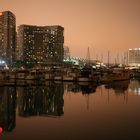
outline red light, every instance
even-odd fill
[[[3,128],[1,126],[0,129],[0,135],[3,131]]]

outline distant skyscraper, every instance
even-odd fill
[[[64,58],[65,60],[69,58],[70,58],[70,50],[68,46],[64,46]]]
[[[19,59],[26,63],[30,63],[45,64],[59,64],[63,62],[63,48],[64,38],[63,34],[64,28],[60,26],[38,26],[24,25],[20,25],[18,28],[18,42],[19,57],[20,57]]]
[[[129,65],[136,66],[138,66],[139,65],[140,67],[140,48],[135,48],[133,49],[129,49]]]
[[[12,63],[15,59],[16,42],[16,20],[15,16],[12,12],[8,11],[3,11],[5,12],[0,12],[0,63],[6,62],[6,64],[11,65]]]

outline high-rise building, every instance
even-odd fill
[[[36,64],[36,63],[41,65],[46,64],[51,64],[55,65],[60,64],[63,62],[63,48],[64,38],[63,34],[64,28],[60,26],[40,26],[24,25],[20,25],[18,28],[18,39],[17,43],[18,43],[19,56],[19,60],[21,60],[26,63],[31,63]]]
[[[139,66],[140,64],[140,48],[132,48],[134,49],[129,49],[129,65],[135,66]]]
[[[2,63],[6,63],[7,65],[11,65],[12,63],[15,59],[16,42],[16,20],[15,16],[12,12],[8,11],[3,11],[5,12],[0,12],[0,64]]]
[[[70,57],[70,50],[68,46],[64,46],[64,60],[71,58]]]

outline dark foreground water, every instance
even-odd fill
[[[0,140],[20,140],[24,139],[45,140],[108,140],[131,140],[140,139],[140,82],[135,80],[130,81],[116,82],[111,84],[105,85],[96,86],[95,84],[81,83],[80,84],[72,83],[47,82],[43,85],[18,87],[0,87],[0,131],[4,130],[3,131],[0,136]]]

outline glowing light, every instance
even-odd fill
[[[1,126],[0,129],[0,135],[3,131],[3,128]]]
[[[2,15],[1,11],[0,13],[0,17]]]
[[[0,60],[0,64],[5,64],[5,61],[4,60]]]

